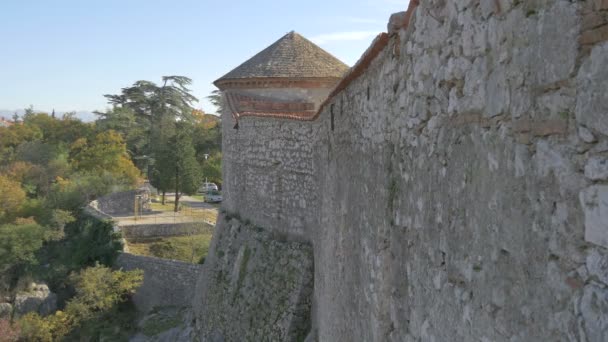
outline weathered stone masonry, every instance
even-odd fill
[[[223,150],[224,208],[231,212],[236,212],[260,226],[311,241],[309,229],[315,225],[319,199],[314,177],[313,147],[315,143],[314,125],[307,122],[313,119],[323,101],[347,69],[345,65],[298,34],[291,31],[272,45],[218,80],[216,84],[225,94],[227,111],[223,115]]]
[[[171,260],[135,255],[127,253],[121,253],[116,261],[115,266],[123,269],[127,271],[139,269],[144,271],[144,281],[134,296],[133,300],[139,312],[144,313],[148,312],[156,307],[191,307],[197,281],[201,273],[202,265],[194,264]]]
[[[315,313],[319,340],[483,340],[494,341],[579,340],[600,341],[608,339],[608,293],[604,279],[607,272],[608,203],[603,199],[607,177],[590,178],[606,161],[606,132],[602,128],[608,120],[607,42],[596,44],[587,56],[578,42],[584,13],[592,2],[545,1],[515,4],[507,1],[421,2],[410,27],[396,35],[364,74],[329,103],[339,110],[332,133],[329,109],[319,115],[325,129],[318,151],[320,187],[324,189],[320,228],[314,233],[315,267]]]
[[[210,250],[205,262],[203,274],[198,281],[194,307],[197,314],[196,328],[199,339],[205,341],[302,341],[310,332],[313,282],[313,270],[312,249],[310,244],[285,240],[272,236],[271,232],[244,222],[228,214],[220,217]]]
[[[241,152],[257,136],[256,154],[281,165],[292,158],[288,150],[284,161],[275,134],[286,128],[293,132],[309,132],[311,147],[309,193],[315,193],[317,202],[307,213],[304,231],[286,219],[257,223],[271,230],[304,232],[312,242],[315,264],[311,340],[335,341],[608,341],[608,67],[607,2],[601,1],[421,0],[406,28],[378,40],[354,70],[359,72],[332,92],[315,121],[297,122],[277,119],[241,118],[237,132],[224,117],[225,148]],[[235,186],[227,196],[232,210],[243,209],[242,220],[279,212],[279,203],[292,202],[298,194],[277,191],[275,203]],[[246,174],[256,172],[256,157],[248,155],[223,172],[241,185]],[[268,177],[264,184],[269,190],[278,185]],[[297,218],[301,213],[295,206],[292,211]]]

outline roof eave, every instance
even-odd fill
[[[344,76],[328,76],[326,77],[262,77],[240,78],[221,78],[213,82],[213,83],[218,89],[223,90],[231,88],[235,86],[238,88],[245,88],[249,87],[254,88],[273,88],[269,85],[282,85],[279,87],[298,87],[300,86],[305,88],[316,87],[328,87],[333,88]]]

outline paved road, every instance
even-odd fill
[[[180,200],[186,207],[177,213],[170,211],[154,211],[146,213],[136,218],[133,216],[123,216],[113,218],[119,226],[127,225],[160,224],[176,223],[197,222],[206,222],[214,225],[217,218],[219,205],[206,203],[199,199],[189,196],[183,195]],[[166,200],[173,201],[175,196],[166,196]]]
[[[215,204],[206,203],[203,201],[199,199],[186,195],[182,195],[180,202],[192,208],[197,208],[215,210],[217,211],[219,205]]]

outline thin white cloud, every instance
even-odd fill
[[[337,32],[322,34],[312,37],[311,40],[315,43],[319,45],[323,45],[331,42],[348,41],[356,41],[365,40],[370,38],[378,34],[378,31],[347,31],[345,32]]]

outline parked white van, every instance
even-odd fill
[[[206,193],[212,191],[218,191],[218,186],[215,184],[210,182],[206,182],[199,188],[198,192],[201,193]]]

